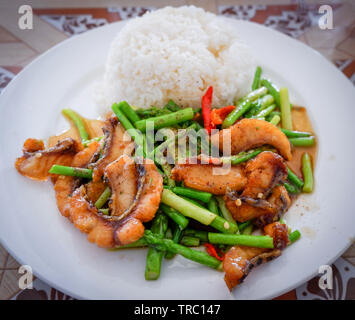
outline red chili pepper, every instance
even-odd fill
[[[224,254],[213,245],[209,243],[205,243],[204,245],[206,248],[207,252],[210,256],[214,257],[219,260],[222,261],[224,260]]]
[[[211,112],[211,121],[214,125],[218,125],[223,123],[224,119],[228,116],[229,113],[233,111],[236,107],[232,105],[217,109],[213,109]]]
[[[203,119],[204,121],[204,127],[210,135],[211,132],[211,129],[215,128],[214,124],[211,121],[212,100],[213,92],[213,88],[214,87],[210,86],[202,98],[201,102]]]

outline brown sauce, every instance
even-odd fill
[[[313,167],[315,166],[315,162],[317,154],[317,140],[313,147],[293,147],[292,152],[292,160],[287,162],[287,164],[293,172],[297,174],[300,177],[302,177],[302,168],[301,170],[302,162],[302,155],[306,152],[311,156]],[[306,108],[302,107],[294,106],[292,109],[293,130],[298,131],[309,132],[314,135],[314,133],[309,117],[308,117]]]
[[[58,135],[56,135],[49,137],[48,142],[48,146],[49,148],[53,146],[59,141],[69,137],[75,139],[73,140],[81,141],[79,133],[76,127],[72,121],[68,120],[70,123],[70,128],[64,132]],[[103,134],[102,128],[104,124],[104,121],[100,120],[92,120],[81,117],[84,123],[87,132],[88,132],[90,139],[97,137],[104,135]]]

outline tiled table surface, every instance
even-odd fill
[[[174,0],[170,1],[148,0],[124,0],[120,1],[108,0],[99,1],[89,0],[81,0],[65,1],[57,0],[47,1],[35,0],[31,1],[9,0],[2,0],[0,4],[0,91],[30,62],[39,55],[56,44],[70,37],[105,24],[141,15],[148,10],[154,10],[168,4],[175,6],[190,4],[202,7],[209,11],[233,18],[250,20],[276,29],[311,46],[329,59],[355,84],[355,1],[350,0],[344,1],[336,0],[332,1],[260,0],[228,0]],[[317,277],[276,299],[355,299],[355,244],[344,255],[333,264],[334,290],[323,290],[319,289]],[[19,265],[11,255],[0,245],[0,299],[72,299],[37,279],[34,282],[34,289],[21,291],[18,286],[18,280],[21,275],[18,272]],[[18,7],[24,3],[32,5],[34,16],[34,29],[30,31],[21,31],[17,24],[18,16]],[[318,11],[319,5],[325,3],[332,6],[334,15],[333,21],[335,29],[324,31],[318,27],[319,16]]]

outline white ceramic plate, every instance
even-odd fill
[[[354,149],[355,89],[345,76],[323,57],[299,42],[272,30],[256,24],[239,21],[232,21],[239,30],[241,37],[251,46],[258,61],[268,75],[277,83],[288,87],[294,102],[308,108],[318,138],[319,152],[315,175],[316,188],[312,195],[302,195],[288,212],[286,218],[291,227],[300,229],[303,235],[299,241],[287,249],[280,258],[254,270],[244,283],[230,294],[223,281],[223,274],[179,257],[169,261],[165,261],[159,281],[144,281],[145,249],[110,252],[96,247],[66,219],[61,216],[56,207],[53,188],[50,183],[34,182],[19,175],[14,168],[14,159],[20,155],[23,141],[28,137],[45,138],[64,129],[67,125],[59,111],[65,107],[70,107],[89,117],[97,117],[96,109],[91,97],[93,83],[102,76],[110,42],[124,24],[120,22],[105,26],[72,38],[51,49],[23,70],[9,85],[0,97],[0,145],[1,163],[0,196],[2,207],[0,217],[0,232],[1,242],[17,260],[32,267],[36,275],[51,285],[76,298],[106,299],[262,299],[274,297],[301,284],[316,274],[319,266],[333,261],[350,245],[354,235],[354,182],[353,163],[355,154]]]

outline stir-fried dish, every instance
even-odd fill
[[[181,108],[172,100],[163,108],[152,107],[145,109],[133,108],[125,101],[113,104],[111,113],[103,120],[89,120],[66,108],[62,113],[71,121],[71,128],[64,133],[50,138],[46,147],[43,141],[30,138],[24,142],[23,155],[16,160],[15,167],[21,175],[36,180],[44,181],[50,178],[54,186],[57,205],[61,214],[70,220],[75,227],[87,235],[89,241],[113,251],[128,248],[147,247],[145,278],[149,280],[158,280],[164,259],[171,259],[177,254],[196,262],[225,272],[225,282],[230,290],[242,282],[254,267],[270,261],[280,256],[285,249],[300,237],[300,232],[287,225],[283,215],[301,192],[311,193],[313,189],[312,163],[316,153],[315,139],[305,108],[290,104],[288,90],[284,88],[279,89],[267,79],[261,79],[261,68],[257,67],[251,93],[229,106],[213,106],[213,88],[209,87],[201,99],[201,109]]]

